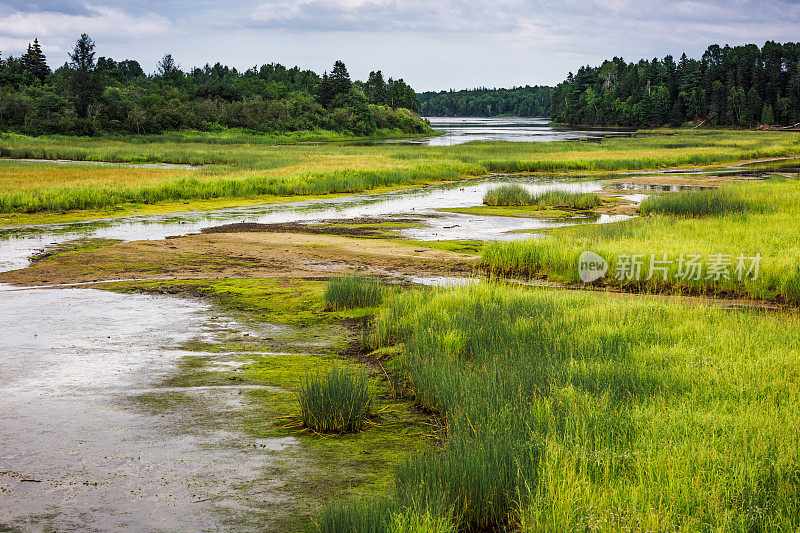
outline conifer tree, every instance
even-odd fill
[[[87,118],[90,104],[98,98],[102,89],[99,78],[95,71],[95,43],[85,32],[77,41],[70,56],[71,61],[69,66],[72,70],[70,80],[73,98],[78,116],[82,118]]]
[[[28,44],[27,52],[21,57],[24,70],[34,78],[42,83],[51,72],[46,62],[46,58],[42,50],[37,38],[35,38],[32,44]]]
[[[768,104],[765,104],[762,111],[761,118],[761,124],[766,125],[772,125],[774,122],[774,115],[772,106]]]
[[[345,65],[341,60],[337,60],[334,64],[333,68],[329,77],[332,90],[332,99],[333,99],[340,94],[344,94],[349,92],[352,86],[352,81]]]

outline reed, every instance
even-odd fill
[[[602,204],[600,196],[594,193],[578,193],[562,191],[546,191],[538,193],[532,193],[520,185],[512,184],[488,190],[484,197],[483,204],[493,206],[529,206],[552,207],[564,207],[579,210],[591,209]]]
[[[780,178],[758,182],[730,183],[712,194],[726,202],[744,203],[744,210],[697,218],[700,212],[708,212],[704,205],[685,216],[654,214],[614,224],[578,226],[553,230],[545,238],[509,243],[493,243],[485,247],[480,267],[491,275],[543,278],[566,283],[581,283],[578,268],[579,256],[587,250],[597,253],[609,263],[609,272],[598,283],[626,290],[678,294],[719,295],[777,301],[800,306],[800,241],[795,222],[800,216],[800,191],[797,180]],[[638,255],[643,264],[640,279],[617,278],[617,269],[623,258]],[[704,268],[700,276],[679,277],[679,257],[699,256]],[[728,277],[708,276],[708,267],[715,255],[731,263],[727,267]],[[661,260],[666,256],[669,263],[665,280],[662,271],[650,278],[648,268],[654,259]],[[736,272],[741,257],[747,269],[755,256],[760,257],[757,272],[739,277]],[[679,193],[683,199],[698,193]],[[699,201],[692,199],[686,205],[694,205]]]
[[[301,144],[326,137],[324,132],[277,139],[238,132],[200,134],[175,132],[159,136],[142,136],[87,138],[57,136],[29,137],[11,134],[0,136],[0,157],[58,159],[123,163],[173,164],[207,166],[179,179],[164,176],[163,169],[153,169],[149,177],[139,171],[134,183],[124,179],[129,170],[99,174],[87,169],[88,181],[75,180],[72,174],[62,182],[54,180],[51,172],[26,171],[20,163],[12,174],[25,173],[25,179],[3,184],[0,207],[5,212],[59,212],[64,210],[109,208],[120,203],[165,202],[211,198],[251,198],[267,195],[281,196],[357,192],[388,185],[406,185],[451,180],[498,171],[599,172],[709,165],[749,159],[797,155],[798,133],[778,132],[679,130],[665,134],[607,139],[600,142],[510,143],[492,142],[443,147],[406,146],[394,143],[373,145],[343,144]],[[274,144],[279,141],[296,144]]]
[[[641,215],[658,214],[691,217],[717,216],[725,214],[755,210],[755,206],[752,206],[729,189],[709,189],[711,190],[685,191],[661,195],[650,196],[641,203],[640,210]]]
[[[326,285],[324,296],[326,310],[340,310],[361,307],[370,307],[380,304],[386,294],[387,289],[377,277],[350,272],[330,278]]]
[[[326,371],[314,374],[309,374],[301,380],[297,397],[302,422],[305,427],[319,433],[349,433],[361,431],[369,413],[372,402],[372,397],[367,376],[363,373],[347,367],[334,366]]]
[[[800,402],[800,327],[794,317],[689,305],[676,300],[629,299],[603,294],[558,293],[485,283],[465,288],[410,291],[389,298],[376,319],[371,346],[401,345],[402,361],[396,371],[406,378],[417,404],[443,418],[448,431],[441,448],[403,462],[396,470],[396,486],[391,498],[331,505],[322,515],[323,531],[392,531],[390,517],[406,510],[446,521],[459,530],[592,531],[645,530],[794,531],[800,524],[800,432],[796,415]]]

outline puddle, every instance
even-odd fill
[[[439,276],[411,276],[408,278],[411,283],[432,287],[452,288],[459,287],[463,287],[480,283],[482,279],[478,278],[468,278]]]
[[[676,185],[647,184],[643,183],[617,182],[608,182],[603,184],[603,189],[611,191],[643,191],[666,192],[696,191],[717,188],[710,186],[698,186]]]
[[[280,476],[264,475],[287,462],[286,451],[297,447],[294,438],[252,439],[235,430],[225,413],[247,401],[242,386],[220,387],[154,388],[151,384],[175,373],[178,361],[189,353],[178,347],[199,337],[212,338],[216,330],[230,326],[224,319],[215,320],[208,305],[199,301],[168,296],[122,295],[91,289],[47,289],[0,293],[0,306],[4,317],[0,348],[4,360],[0,368],[0,525],[37,530],[202,530],[226,528],[235,523],[248,530],[268,527],[267,505],[288,501]],[[192,395],[199,403],[153,414],[142,409],[137,397],[143,394]]]

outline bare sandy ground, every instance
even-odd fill
[[[422,246],[404,244],[382,239],[361,239],[342,236],[263,232],[213,233],[149,241],[135,241],[107,246],[97,249],[57,254],[24,269],[0,273],[0,282],[27,286],[130,279],[166,278],[187,279],[230,277],[265,277],[324,278],[341,271],[357,268],[393,275],[470,275],[478,256],[444,251]]]

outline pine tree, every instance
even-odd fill
[[[332,91],[331,100],[335,99],[340,94],[345,94],[349,92],[352,86],[352,81],[345,65],[341,60],[337,60],[334,64],[333,68],[329,77]]]
[[[102,89],[100,77],[96,75],[94,58],[95,54],[95,42],[84,32],[75,45],[73,51],[70,55],[70,67],[72,71],[70,77],[70,82],[73,100],[79,117],[84,118],[88,116],[89,107],[99,96]]]
[[[369,103],[382,105],[386,103],[387,93],[387,86],[381,71],[379,69],[376,73],[375,71],[370,72],[368,80],[364,87],[366,97],[367,96]]]
[[[28,45],[27,52],[21,57],[24,70],[34,78],[42,82],[44,81],[51,71],[46,62],[46,58],[42,50],[37,37],[33,43]]]
[[[765,104],[762,111],[761,116],[761,124],[766,125],[772,125],[774,122],[774,115],[772,106],[768,104]]]
[[[181,72],[179,68],[171,54],[167,53],[162,58],[157,65],[157,75],[163,79],[172,80],[181,75]]]
[[[747,124],[755,124],[759,119],[762,112],[762,102],[755,87],[751,87],[747,93],[745,107],[744,119],[743,122]]]
[[[323,74],[321,81],[318,88],[317,98],[319,103],[324,107],[328,108],[333,100],[334,96],[333,88],[331,79],[326,70]]]

